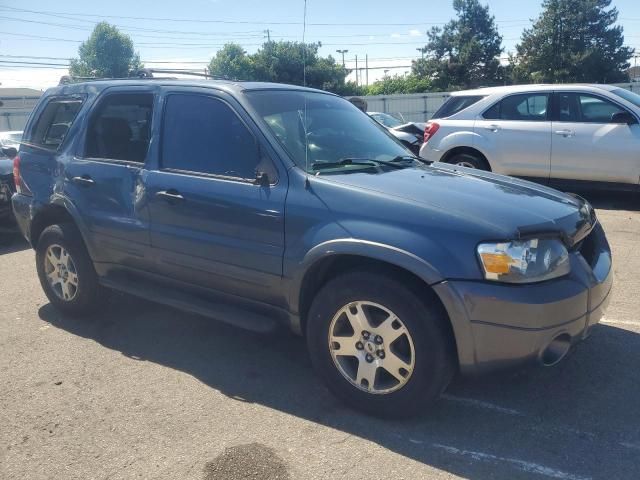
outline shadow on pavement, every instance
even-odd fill
[[[0,255],[18,252],[31,248],[27,241],[18,233],[8,232],[0,232]]]
[[[606,325],[596,326],[591,337],[580,345],[566,361],[552,369],[536,369],[516,374],[503,374],[472,380],[457,379],[444,397],[420,418],[404,421],[388,421],[370,418],[348,409],[331,396],[313,372],[302,340],[286,332],[267,336],[242,331],[208,319],[175,311],[127,296],[118,295],[101,314],[86,319],[73,319],[59,313],[49,304],[40,308],[40,318],[75,335],[91,339],[132,359],[149,361],[184,372],[237,401],[259,404],[361,437],[408,458],[469,479],[502,478],[560,478],[566,480],[605,478],[640,478],[640,433],[637,428],[640,423],[640,334]]]
[[[588,200],[595,209],[634,211],[640,211],[640,193],[624,192],[612,192],[585,190],[581,191],[576,189],[576,193]]]

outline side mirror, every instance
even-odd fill
[[[625,124],[629,125],[637,123],[636,119],[631,113],[624,111],[626,112],[618,112],[613,114],[611,118],[611,123],[620,124]]]
[[[257,173],[256,171],[256,177],[254,181],[254,184],[263,187],[269,187],[270,185],[270,180],[268,175],[266,172],[262,172],[258,171]]]
[[[13,147],[2,147],[1,151],[4,155],[10,159],[14,159],[18,154],[17,148]]]

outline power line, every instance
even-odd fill
[[[302,25],[301,21],[291,21],[287,22],[277,21],[278,22],[261,20],[259,21],[219,20],[197,19],[183,19],[156,17],[145,17],[92,14],[34,10],[4,6],[1,6],[2,9],[20,12],[54,16],[55,15],[59,16],[63,15],[77,17],[115,18],[120,19],[157,21],[192,23],[244,24],[248,24],[265,25],[269,24],[276,25]],[[323,23],[306,23],[310,26],[406,26],[429,25],[443,25],[449,22],[421,22],[399,23],[353,23],[331,22]],[[529,22],[529,19],[511,19],[507,20],[495,20],[496,23],[506,23]]]

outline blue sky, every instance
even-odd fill
[[[237,41],[250,52],[255,51],[264,39],[267,28],[272,39],[302,40],[303,0],[235,0],[183,0],[179,1],[115,0],[96,2],[73,0],[0,0],[0,82],[5,86],[27,86],[43,88],[55,83],[64,70],[51,65],[8,67],[7,61],[65,63],[61,59],[75,56],[80,41],[85,40],[95,22],[103,19],[118,26],[132,37],[143,61],[149,66],[164,66],[201,69],[221,45],[228,41]],[[418,2],[308,0],[307,41],[323,41],[322,55],[332,54],[339,59],[336,49],[349,49],[345,57],[348,66],[354,67],[356,54],[361,67],[365,55],[369,55],[369,82],[382,76],[387,68],[392,74],[405,71],[426,41],[425,32],[432,26],[446,23],[454,14],[450,0]],[[540,0],[490,0],[483,2],[489,5],[504,40],[505,53],[513,50],[522,32],[541,11]],[[619,23],[624,26],[627,45],[640,49],[640,0],[613,0],[620,13]],[[43,59],[6,57],[6,55],[48,57]]]

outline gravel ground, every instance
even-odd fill
[[[36,278],[33,252],[18,240],[0,251],[0,479],[262,479],[453,479],[639,479],[640,473],[640,322],[637,313],[640,309],[640,200],[629,197],[595,194],[591,197],[613,247],[616,285],[605,321],[557,367],[454,381],[443,399],[421,418],[401,422],[377,420],[350,411],[332,397],[313,374],[302,341],[289,335],[257,335],[123,295],[114,296],[102,313],[83,320],[73,320],[58,313],[47,303]]]

